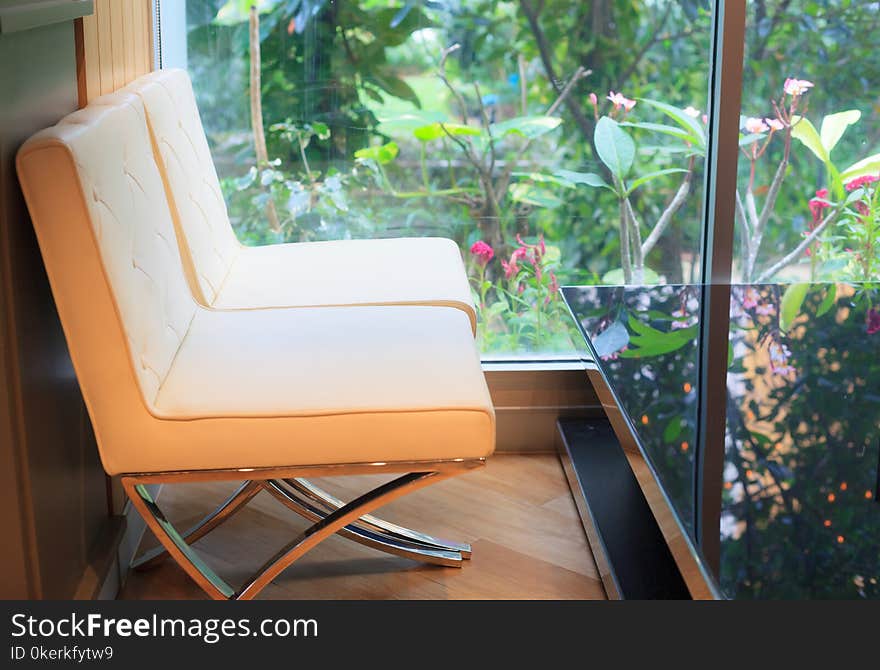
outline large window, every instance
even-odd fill
[[[880,31],[880,6],[876,2],[844,0],[763,0],[749,3],[745,47],[740,173],[736,212],[737,248],[734,258],[734,274],[744,281],[868,281],[880,278],[878,182],[880,171],[880,51],[876,48]]]
[[[250,15],[251,0],[186,0],[186,58],[237,235],[247,244],[390,236],[445,236],[459,242],[480,312],[479,339],[484,356],[566,354],[579,341],[556,291],[559,284],[691,282],[698,278],[711,19],[710,0],[510,0],[344,0],[264,0],[257,3],[256,21]],[[251,121],[253,111],[261,108],[267,154],[259,157],[253,148],[263,142]],[[252,66],[261,74],[259,95],[250,92]]]

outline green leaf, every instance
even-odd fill
[[[644,175],[631,182],[627,191],[627,195],[631,193],[639,187],[654,179],[665,175],[677,173],[686,173],[688,170],[677,168],[666,169]]]
[[[522,178],[538,183],[551,184],[564,188],[574,188],[575,184],[571,181],[559,175],[553,175],[544,173],[532,172],[512,172],[511,176]]]
[[[663,439],[665,443],[674,443],[680,435],[682,430],[683,424],[682,420],[678,417],[674,417],[666,426],[663,433]]]
[[[624,274],[622,268],[617,268],[607,272],[602,276],[601,281],[603,285],[624,285]],[[660,278],[658,274],[648,267],[643,267],[643,283],[647,285],[660,283]]]
[[[780,326],[783,331],[788,331],[798,316],[808,291],[809,287],[809,283],[793,283],[787,287],[781,299],[780,312]]]
[[[821,124],[820,137],[822,145],[829,155],[842,137],[848,126],[857,123],[861,117],[861,112],[858,110],[849,110],[825,116]]]
[[[278,4],[279,0],[228,0],[218,11],[214,22],[219,25],[234,25],[238,23],[247,22],[249,18],[250,6],[255,5],[261,14],[271,11]]]
[[[562,169],[557,169],[555,174],[573,184],[580,184],[596,188],[611,188],[600,175],[593,173],[586,173],[578,172]]]
[[[656,132],[674,137],[693,144],[699,141],[693,134],[682,128],[661,124],[645,122],[625,122],[618,124],[625,127],[629,127]]]
[[[367,77],[367,81],[377,86],[394,97],[410,102],[417,108],[421,109],[421,103],[415,91],[401,78],[390,74],[386,72],[378,72],[374,71]]]
[[[322,122],[314,122],[310,124],[311,131],[321,140],[326,140],[330,138],[331,133],[330,129],[328,125]]]
[[[829,161],[828,153],[819,134],[811,122],[806,118],[795,115],[792,119],[792,136],[813,152],[819,159],[826,163]]]
[[[255,181],[258,174],[257,167],[251,166],[248,172],[244,175],[233,180],[232,182],[236,190],[241,191],[251,186]]]
[[[632,167],[635,156],[635,145],[631,137],[621,129],[618,123],[604,115],[597,123],[594,134],[594,140],[599,158],[618,179],[622,182]]]
[[[816,316],[821,317],[826,313],[834,306],[836,298],[836,284],[830,284],[826,293],[822,301],[817,309]]]
[[[628,326],[637,334],[630,337],[630,344],[636,347],[620,353],[622,358],[637,358],[662,355],[673,352],[692,342],[697,335],[699,328],[695,325],[687,328],[665,332],[655,329],[641,321],[631,314],[628,320]]]
[[[414,136],[421,142],[427,142],[436,140],[447,136],[447,133],[452,136],[475,135],[481,135],[480,129],[474,127],[461,124],[436,122],[431,124],[418,127],[412,130]]]
[[[629,334],[625,326],[620,321],[616,321],[598,335],[592,339],[592,343],[597,355],[601,357],[610,355],[620,351],[623,347],[627,346],[630,340]]]
[[[511,186],[509,191],[511,199],[516,202],[549,209],[553,209],[562,205],[563,201],[548,189],[521,182]]]
[[[841,172],[841,179],[846,182],[858,177],[870,174],[876,174],[880,173],[880,153],[877,153],[853,164]]]
[[[394,142],[390,142],[380,146],[373,146],[361,149],[355,152],[355,158],[368,160],[372,160],[380,164],[386,164],[392,162],[397,156],[399,152],[399,146]]]
[[[701,123],[696,119],[685,113],[684,110],[665,103],[654,100],[643,98],[637,100],[657,109],[676,122],[692,136],[694,144],[705,151],[705,131]]]
[[[561,124],[562,119],[558,117],[544,116],[524,116],[517,117],[493,124],[490,127],[493,135],[497,137],[512,134],[517,134],[530,139],[534,139],[555,129]]]

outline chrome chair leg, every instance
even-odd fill
[[[126,493],[148,526],[169,554],[200,587],[212,598],[249,600],[255,597],[284,570],[326,538],[341,531],[358,537],[358,541],[369,539],[374,545],[390,545],[382,549],[394,553],[406,552],[410,555],[419,554],[424,561],[429,549],[422,547],[408,547],[402,543],[395,544],[367,532],[362,528],[349,528],[354,522],[385,504],[405,495],[483,464],[481,460],[454,462],[437,471],[417,472],[403,475],[364,494],[324,516],[296,537],[260,568],[240,590],[235,590],[209,567],[166,518],[146,488],[146,484],[156,482],[192,481],[190,473],[172,473],[122,476],[122,483]],[[220,508],[193,529],[191,537],[200,537],[227,518],[265,487],[278,493],[286,490],[271,479],[267,478],[245,482]],[[283,495],[298,507],[301,501],[295,496]],[[291,475],[282,471],[277,473],[277,479],[285,479]],[[441,556],[442,550],[437,550],[436,560],[454,558]],[[317,510],[305,508],[311,514],[318,518]]]
[[[213,571],[186,542],[164,515],[147,490],[145,486],[123,478],[123,486],[132,503],[141,515],[150,529],[178,564],[211,598],[220,600],[235,598],[235,590]]]
[[[338,535],[366,546],[391,554],[422,562],[449,567],[461,567],[462,555],[457,551],[452,551],[425,546],[420,544],[403,542],[358,526],[355,522],[337,531]],[[314,522],[320,521],[328,516],[327,512],[308,500],[303,498],[294,491],[287,489],[280,480],[268,480],[263,483],[263,487],[280,502],[293,511],[307,519]]]
[[[353,500],[309,527],[282,549],[259,569],[250,580],[235,596],[239,600],[251,600],[285,569],[320,542],[344,528],[353,521],[391,501],[429,485],[443,480],[456,474],[455,472],[416,472],[401,476],[366,493]]]
[[[379,536],[387,543],[401,542],[428,550],[437,550],[449,552],[457,552],[464,559],[470,559],[472,554],[471,546],[466,543],[459,543],[439,538],[403,527],[367,514],[354,523],[356,525],[371,531]],[[325,509],[327,513],[335,511],[343,506],[345,503],[306,479],[300,478],[290,478],[284,480],[292,489]]]
[[[244,481],[221,505],[182,535],[183,541],[190,545],[209,533],[247,505],[250,500],[262,490],[261,483],[256,481]],[[162,545],[145,553],[132,564],[132,569],[143,570],[155,567],[168,556],[168,551]]]

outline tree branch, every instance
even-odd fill
[[[665,26],[671,13],[673,4],[668,4],[662,17],[657,26],[652,33],[652,37],[646,41],[622,76],[618,78],[617,83],[614,90],[619,90],[636,69],[650,48],[659,41],[658,36]]]
[[[543,31],[538,20],[538,11],[543,8],[543,4],[536,12],[528,0],[520,0],[520,5],[525,15],[535,39],[543,66],[546,74],[557,95],[561,97],[562,91],[559,86],[551,56],[551,50]],[[565,101],[566,107],[574,119],[585,139],[592,142],[594,124],[583,112],[580,107],[572,100],[570,96],[566,96]]]
[[[647,256],[657,243],[671,222],[673,217],[683,205],[687,198],[689,193],[694,167],[695,157],[691,157],[688,171],[682,183],[667,207],[661,215],[657,223],[649,234],[642,245],[641,252],[643,258]]]
[[[644,258],[643,247],[641,237],[640,225],[637,219],[631,203],[628,196],[623,200],[626,208],[627,217],[631,225],[633,258],[635,268],[640,274],[637,280],[641,282],[643,278],[641,275],[644,266]]]
[[[572,91],[577,81],[592,74],[592,70],[587,70],[580,65],[575,72],[563,88],[557,98],[550,106],[545,113],[546,116],[552,116],[558,109]],[[514,169],[518,164],[522,157],[529,149],[533,140],[528,139],[518,151],[514,160],[507,165],[501,178],[499,179],[497,193],[506,193]]]
[[[768,280],[781,270],[798,260],[813,241],[815,241],[818,237],[838,214],[842,207],[838,206],[835,210],[828,214],[817,227],[806,236],[796,248],[778,261],[760,275],[756,282],[763,282]]]

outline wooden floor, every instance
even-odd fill
[[[453,540],[471,542],[474,556],[461,569],[427,566],[379,552],[336,536],[326,540],[279,576],[259,597],[270,599],[602,599],[606,598],[558,458],[554,455],[501,455],[493,457],[483,469],[432,486],[383,507],[377,515],[399,524]],[[241,583],[307,524],[263,492],[229,522],[195,544],[210,565],[235,586]],[[164,486],[159,502],[169,519],[183,530],[218,504],[233,487],[228,484],[209,484]],[[205,596],[172,561],[168,560],[159,568],[130,574],[121,596],[126,599],[177,598],[200,598]],[[321,485],[343,499],[350,498],[382,481],[380,477],[322,479]],[[148,530],[142,546],[153,547],[157,543]]]

